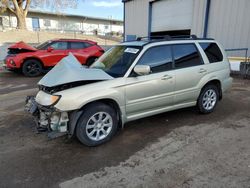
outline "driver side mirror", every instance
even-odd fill
[[[50,46],[47,48],[47,52],[51,52],[55,49],[54,48]]]
[[[148,75],[151,71],[151,70],[149,65],[136,65],[134,68],[134,72],[141,76],[144,75]]]

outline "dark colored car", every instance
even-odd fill
[[[51,40],[45,42],[41,44],[36,47],[33,47],[23,42],[19,42],[13,45],[8,48],[8,54],[4,61],[4,67],[9,70],[16,71],[21,70],[24,75],[32,77],[32,76],[36,76],[56,65],[62,58],[66,56],[71,52],[78,60],[81,64],[89,66],[95,61],[95,59],[102,55],[105,51],[99,46],[98,46],[96,42],[88,40],[70,39],[57,39]]]

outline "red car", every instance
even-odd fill
[[[23,42],[19,42],[13,45],[8,48],[8,54],[4,61],[4,67],[9,70],[15,71],[20,69],[24,75],[32,77],[32,76],[36,76],[56,65],[63,57],[67,56],[70,51],[77,59],[78,59],[80,63],[88,66],[92,64],[95,60],[97,58],[102,55],[104,51],[101,47],[97,45],[97,43],[89,40],[69,39],[59,39],[55,40],[51,40],[43,43],[39,45],[35,48]]]

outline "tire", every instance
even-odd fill
[[[34,59],[28,59],[30,60],[26,60],[23,65],[22,68],[22,73],[26,76],[31,77],[35,77],[41,75],[43,68],[42,70],[42,66],[41,64],[38,60]]]
[[[92,57],[88,58],[86,62],[86,66],[88,66],[88,67],[92,65],[94,63],[96,59],[96,57]]]
[[[93,103],[86,107],[79,120],[77,124],[76,131],[76,135],[79,141],[84,144],[88,146],[96,146],[104,143],[110,140],[114,135],[117,132],[118,124],[117,114],[115,110],[111,107],[103,103],[97,102],[99,103]],[[102,116],[103,121],[100,120],[100,116]],[[98,135],[98,131],[99,133],[99,138]]]
[[[217,104],[219,98],[219,94],[218,87],[214,85],[206,85],[201,91],[200,95],[198,99],[197,105],[199,112],[203,114],[207,114],[213,112]]]

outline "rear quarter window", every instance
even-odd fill
[[[223,60],[223,56],[221,51],[217,44],[215,43],[199,43],[202,48],[204,51],[210,63],[222,62],[221,61]]]

